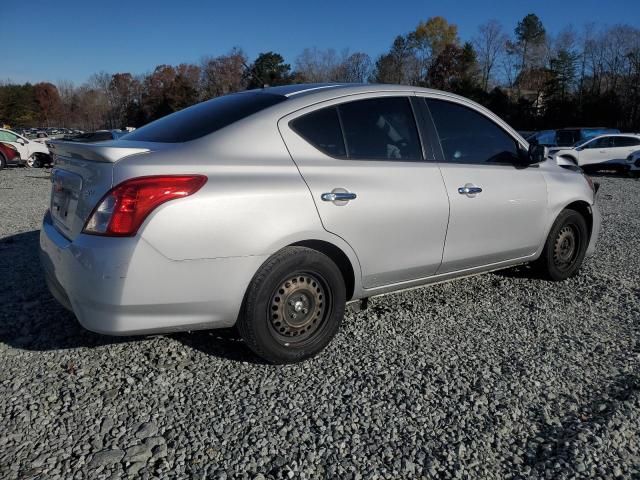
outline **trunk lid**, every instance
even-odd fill
[[[72,241],[80,233],[87,219],[98,202],[113,185],[113,171],[115,163],[123,158],[152,151],[149,143],[121,141],[93,144],[54,141],[50,143],[51,152],[54,156],[54,168],[51,175],[52,183],[52,190],[50,202],[50,209],[55,229]]]

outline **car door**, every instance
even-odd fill
[[[547,221],[547,196],[546,183],[538,165],[525,166],[518,140],[495,118],[471,105],[459,100],[432,97],[425,100],[425,105],[428,109],[440,142],[441,149],[438,153],[441,170],[450,201],[450,215],[442,265],[438,273],[446,273],[526,258],[534,254],[543,243]]]
[[[410,94],[385,92],[381,94],[367,94],[338,99],[305,108],[280,120],[279,127],[288,148],[310,190],[325,229],[343,238],[354,249],[361,266],[363,287],[370,288],[426,277],[434,274],[440,266],[448,220],[449,204],[439,168],[434,161],[425,161]]]
[[[609,136],[601,136],[582,146],[579,152],[579,165],[582,166],[599,164],[610,160],[615,156],[613,142],[613,137]]]
[[[14,133],[6,130],[0,130],[0,141],[7,143],[9,143],[16,148],[20,155],[20,157],[23,161],[29,157],[28,145],[28,140],[23,139]]]

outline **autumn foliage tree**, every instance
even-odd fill
[[[80,86],[69,82],[26,84],[0,83],[0,122],[19,127],[47,126],[78,127],[86,130],[139,126],[203,100],[247,89],[301,82],[379,82],[432,87],[464,95],[485,105],[516,127],[524,129],[555,128],[570,125],[604,125],[637,131],[640,127],[640,28],[629,25],[602,27],[588,24],[580,34],[568,26],[553,35],[549,33],[539,17],[532,13],[523,17],[510,31],[494,20],[483,23],[469,42],[461,42],[456,24],[438,16],[416,21],[415,29],[395,35],[388,49],[373,59],[365,52],[351,52],[347,49],[306,48],[293,61],[293,66],[278,52],[265,51],[251,61],[241,49],[235,48],[221,55],[203,57],[199,63],[163,64],[144,74],[97,72]]]
[[[41,83],[35,84],[33,88],[35,99],[39,107],[41,118],[45,125],[49,125],[51,120],[59,111],[61,103],[59,94],[56,86],[50,83],[41,82]]]

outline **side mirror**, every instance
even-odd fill
[[[528,153],[529,163],[533,164],[542,162],[546,160],[548,156],[548,148],[545,146],[537,144],[530,144]]]
[[[25,141],[21,138],[17,138],[16,141],[16,143],[18,143],[22,145],[25,145]]]

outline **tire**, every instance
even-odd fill
[[[6,168],[7,164],[6,160],[3,154],[0,154],[0,170]]]
[[[303,247],[286,247],[268,259],[261,267],[252,280],[246,292],[241,313],[237,323],[238,331],[250,349],[266,361],[276,364],[293,363],[312,357],[324,349],[338,331],[344,315],[346,300],[346,289],[341,272],[331,259],[318,251]]]
[[[39,162],[36,155],[34,154],[29,157],[28,158],[26,162],[27,167],[32,168],[36,168],[40,165],[38,165]]]
[[[558,216],[551,229],[540,257],[536,262],[539,272],[548,279],[554,281],[561,281],[576,275],[583,262],[589,239],[588,231],[585,219],[581,214],[574,210],[567,209],[562,211]]]

